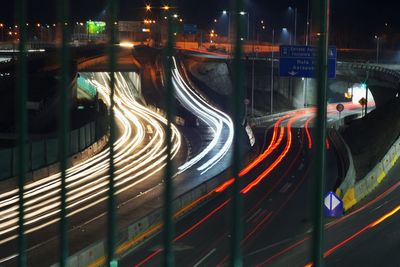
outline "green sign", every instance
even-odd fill
[[[86,24],[87,30],[89,34],[100,34],[105,33],[106,29],[106,23],[101,21],[87,21]]]

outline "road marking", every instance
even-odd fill
[[[250,222],[250,221],[258,215],[262,210],[261,208],[257,210],[251,217],[246,220],[246,223]]]
[[[246,255],[247,256],[251,256],[259,253],[269,249],[285,243],[292,240],[293,239],[289,238],[278,242],[265,247],[257,250],[253,252]]]
[[[300,171],[304,168],[304,164],[302,162],[298,169]]]
[[[281,193],[285,193],[290,187],[292,184],[290,183],[286,183],[281,189],[279,192]]]
[[[213,249],[206,255],[197,262],[193,267],[197,267],[201,265],[204,261],[216,251],[216,248]]]

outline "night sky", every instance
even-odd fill
[[[396,0],[332,0],[332,30],[337,33],[346,32],[361,36],[365,38],[385,32],[396,33],[400,32],[399,5]],[[306,18],[307,0],[245,0],[247,8],[252,13],[259,19],[264,19],[269,27],[273,27],[278,29],[284,27],[291,27],[291,20],[288,14],[288,6],[297,6],[298,10],[299,35],[304,30]],[[183,15],[185,22],[197,24],[202,28],[209,29],[212,25],[212,20],[219,17],[223,9],[229,9],[230,0],[178,0],[179,13]],[[71,0],[71,17],[73,21],[81,21],[89,19],[100,19],[104,16],[105,0]],[[56,0],[28,0],[29,4],[29,22],[51,23],[55,22],[56,6]],[[144,10],[139,8],[144,6],[146,2],[142,0],[120,0],[121,11],[120,16],[121,20],[141,20],[145,18]],[[13,5],[13,1],[7,0],[2,3],[0,11],[0,22],[12,22],[14,10]],[[154,6],[160,6],[162,2],[153,0],[149,2]],[[388,26],[384,25],[388,22]]]

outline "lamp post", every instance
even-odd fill
[[[297,38],[297,8],[294,8],[294,22],[293,21],[294,25],[294,39],[292,43],[292,41],[289,43],[296,45],[297,41],[296,42]],[[288,8],[291,14],[292,10],[293,12],[293,8],[291,7]]]
[[[375,34],[375,39],[377,40],[376,55],[376,64],[379,64],[379,57],[380,41],[381,37],[376,35]]]
[[[275,31],[276,30],[272,29],[272,48],[271,65],[271,80],[270,99],[270,113],[272,116],[273,112],[273,100],[274,82],[274,55],[275,37]]]
[[[222,14],[225,16],[226,15],[228,15],[228,41],[231,48],[231,17],[232,11],[223,10]],[[248,12],[242,11],[237,14],[239,14],[242,16],[248,15],[247,16],[247,39],[249,42],[250,34],[250,13]]]

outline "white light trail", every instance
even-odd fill
[[[173,56],[174,67],[172,71],[173,81],[177,97],[184,107],[190,111],[205,123],[213,131],[213,139],[202,152],[198,154],[186,163],[179,167],[179,171],[182,172],[200,162],[201,164],[197,169],[202,175],[214,166],[227,154],[231,147],[234,136],[234,128],[232,120],[228,115],[217,109],[208,103],[192,89],[190,87],[184,80],[179,71],[176,60]],[[211,152],[216,149],[220,141],[224,144],[213,156]],[[201,162],[207,155],[212,155],[210,159],[205,162]],[[229,131],[226,135],[223,130]]]

